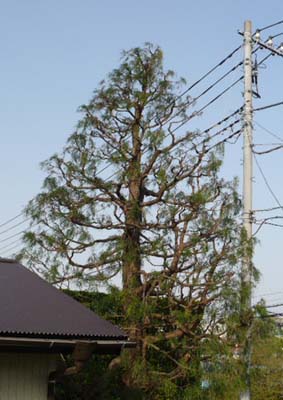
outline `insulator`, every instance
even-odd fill
[[[266,44],[270,47],[274,46],[273,45],[273,40],[272,36],[270,36],[267,41]]]
[[[260,31],[258,30],[256,30],[255,36],[254,36],[256,41],[259,41],[260,39]]]

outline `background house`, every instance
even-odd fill
[[[0,398],[7,400],[19,399],[24,400],[41,400],[52,399],[52,394],[50,390],[48,396],[48,382],[52,381],[62,374],[71,374],[79,371],[92,353],[119,354],[122,348],[130,346],[126,334],[117,327],[101,318],[75,300],[54,287],[15,261],[6,259],[0,259]],[[60,355],[72,354],[74,361],[73,367],[66,369]]]

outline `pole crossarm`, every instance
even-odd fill
[[[275,55],[277,55],[281,57],[283,57],[283,53],[279,50],[272,47],[263,42],[252,38],[252,41],[256,44],[257,44],[261,47],[262,47],[267,50],[268,50]]]
[[[254,38],[252,34],[251,38],[252,42],[258,45],[258,46],[270,51],[273,55],[277,55],[281,57],[283,57],[283,52],[280,45],[278,49],[277,49],[258,39]],[[238,31],[238,34],[244,37],[245,32]],[[280,36],[278,35],[280,34],[273,36],[273,38]]]

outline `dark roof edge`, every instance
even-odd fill
[[[1,262],[8,263],[19,264],[21,265],[17,260],[13,259],[0,257],[0,264]]]
[[[82,344],[90,345],[94,353],[103,354],[119,354],[123,349],[136,347],[136,343],[125,340],[78,340],[56,339],[27,338],[4,337],[0,336],[0,352],[14,352],[16,351],[44,353],[58,353],[62,352],[67,353],[72,353],[77,344],[84,343]]]
[[[80,340],[87,341],[96,341],[98,340],[111,341],[115,340],[120,341],[120,340],[125,341],[129,340],[127,335],[93,335],[89,334],[85,335],[73,334],[48,333],[20,332],[13,332],[9,331],[1,332],[0,330],[0,339],[9,337],[11,338],[26,339],[30,340],[35,339],[42,340],[55,340],[76,341]]]

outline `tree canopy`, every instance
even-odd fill
[[[26,249],[22,255],[31,267],[56,284],[83,285],[100,285],[116,292],[123,305],[122,324],[132,339],[137,340],[137,350],[123,357],[124,379],[127,385],[138,386],[147,392],[147,399],[170,399],[182,393],[183,398],[199,398],[202,388],[204,366],[211,360],[233,352],[234,345],[240,340],[237,331],[237,314],[239,310],[239,265],[243,252],[244,236],[238,219],[241,208],[236,181],[230,182],[219,176],[226,137],[222,132],[190,131],[188,122],[199,114],[193,111],[194,101],[184,90],[185,80],[176,78],[174,71],[164,70],[162,50],[148,43],[143,48],[135,48],[123,53],[120,66],[112,71],[100,84],[87,104],[80,107],[81,119],[62,152],[53,156],[42,164],[47,175],[41,191],[28,205],[25,213],[32,219],[31,230],[25,234]]]

